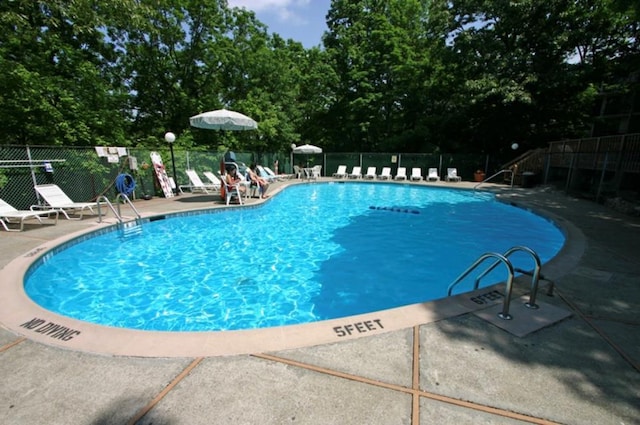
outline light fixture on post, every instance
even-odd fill
[[[175,195],[179,195],[177,177],[175,164],[175,160],[173,148],[173,144],[176,139],[175,134],[171,132],[167,132],[164,136],[165,141],[169,143],[171,158],[172,162],[173,178],[175,187],[173,189]]]
[[[296,148],[296,144],[294,143],[293,143],[290,145],[291,149],[290,159],[291,163],[291,174],[294,174],[293,154],[293,150]]]
[[[514,151],[518,149],[519,148],[519,144],[517,142],[513,142],[511,146],[512,150],[514,150]]]

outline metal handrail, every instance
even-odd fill
[[[477,184],[473,187],[474,190],[484,183],[485,183],[497,176],[502,174],[511,173],[511,176],[510,187],[513,188],[515,175],[514,170],[510,169],[504,169],[499,171],[487,178]]]
[[[525,246],[514,246],[505,252],[503,255],[506,259],[515,252],[521,251],[529,253],[532,257],[535,263],[533,272],[525,271],[521,269],[513,269],[520,273],[532,276],[530,296],[529,301],[525,305],[525,306],[534,310],[540,307],[535,303],[538,289],[541,267],[541,262],[539,257],[535,251]],[[501,261],[497,261],[477,277],[475,282],[474,289],[478,289],[480,280],[484,277],[499,265]]]
[[[112,204],[105,195],[100,195],[96,200],[98,212],[98,222],[101,223],[102,221],[101,205],[100,201],[104,199],[105,202],[111,210],[120,223],[122,223],[122,219],[119,213],[115,209]]]
[[[130,199],[127,195],[123,193],[119,193],[116,198],[117,207],[118,211],[118,214],[121,218],[120,213],[120,202],[117,201],[121,199],[122,199],[125,203],[129,205],[136,215],[137,219],[141,219],[141,215],[140,214],[133,204]]]
[[[448,296],[451,296],[451,293],[454,287],[485,260],[492,257],[497,259],[498,265],[501,261],[506,266],[508,273],[508,277],[506,283],[506,292],[502,312],[498,313],[498,317],[505,320],[511,320],[512,317],[509,313],[509,309],[513,285],[514,269],[508,258],[502,254],[489,252],[482,255],[464,272],[448,286]]]

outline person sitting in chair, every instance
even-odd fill
[[[247,170],[248,176],[250,180],[253,184],[257,185],[259,189],[259,193],[262,199],[269,197],[266,193],[269,187],[269,184],[264,178],[260,177],[257,171],[257,164],[253,163]]]
[[[237,187],[239,192],[243,195],[246,191],[246,186],[241,184],[242,178],[238,174],[237,167],[232,165],[226,167],[227,175],[226,173],[225,180],[229,187]]]

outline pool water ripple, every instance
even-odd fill
[[[174,217],[145,223],[141,235],[123,238],[119,231],[107,232],[69,246],[35,264],[26,279],[25,290],[34,301],[46,308],[71,317],[104,325],[149,330],[194,331],[244,329],[302,323],[380,310],[445,297],[448,284],[486,251],[503,252],[515,245],[529,245],[545,262],[557,254],[564,242],[561,232],[550,222],[527,211],[497,202],[487,193],[381,183],[328,184],[293,185],[261,206]],[[515,253],[511,260],[524,270],[532,267],[530,258]],[[498,270],[483,281],[483,286],[505,278]],[[468,291],[472,282],[466,283],[458,291]]]

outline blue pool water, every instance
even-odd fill
[[[525,245],[535,250],[544,263],[556,255],[564,243],[564,236],[554,224],[528,211],[498,202],[488,193],[383,183],[335,183],[290,186],[262,206],[173,216],[143,224],[141,234],[124,238],[121,230],[106,232],[71,243],[35,263],[25,278],[25,290],[34,301],[43,307],[69,317],[109,326],[148,330],[191,331],[232,330],[297,324],[381,310],[445,297],[448,285],[482,254],[489,251],[503,252],[515,245]],[[511,258],[515,266],[529,270],[534,266],[530,257],[516,252]],[[505,279],[504,269],[500,266],[492,275],[482,281],[482,287]],[[456,288],[456,293],[469,291],[474,283],[473,277]]]

